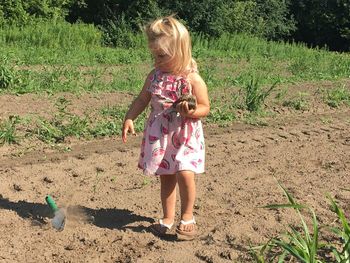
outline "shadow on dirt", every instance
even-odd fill
[[[155,221],[151,218],[142,216],[135,214],[131,211],[126,209],[103,209],[105,208],[97,209],[93,209],[85,207],[79,206],[80,210],[84,211],[84,214],[88,216],[88,221],[100,228],[117,229],[130,229],[135,232],[141,232],[147,229],[141,225],[137,226],[128,226],[129,224],[137,222],[151,222]]]
[[[105,208],[98,209],[94,209],[81,206],[68,207],[67,221],[70,217],[70,211],[79,211],[80,217],[83,216],[86,220],[83,220],[100,228],[117,229],[121,230],[124,229],[129,229],[135,232],[144,232],[147,228],[143,226],[143,222],[154,222],[152,218],[142,216],[135,214],[131,211],[126,209],[103,209]],[[24,201],[13,202],[0,195],[0,209],[7,209],[16,212],[21,217],[25,219],[29,219],[36,223],[47,224],[47,220],[44,218],[52,218],[53,214],[46,204],[28,202]],[[138,222],[141,223],[137,226],[129,226],[127,225]],[[77,216],[72,214],[72,219],[76,220]]]

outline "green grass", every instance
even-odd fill
[[[281,104],[284,106],[292,108],[296,110],[303,111],[308,110],[309,106],[308,101],[309,94],[304,92],[299,92],[298,95],[288,100],[286,100]]]
[[[105,107],[101,109],[97,112],[93,112],[89,114],[78,115],[68,112],[67,108],[71,102],[64,97],[59,97],[56,102],[56,113],[51,117],[46,118],[42,117],[33,116],[29,119],[24,117],[12,116],[7,120],[0,123],[0,144],[9,144],[18,143],[28,137],[35,138],[39,140],[52,145],[64,143],[68,137],[73,137],[83,139],[89,139],[108,136],[121,135],[121,131],[125,114],[127,110],[126,105],[117,105]],[[135,122],[135,132],[142,132],[148,111],[146,109]]]
[[[307,79],[311,80],[341,78],[350,77],[350,59],[349,55],[334,53],[323,50],[314,50],[300,44],[290,44],[268,41],[245,35],[225,35],[216,39],[208,39],[200,35],[193,35],[193,54],[200,64],[203,75],[210,69],[214,80],[218,73],[229,73],[232,77],[232,70],[242,70],[236,77],[237,81],[242,83],[242,78],[247,81],[247,77],[260,72],[269,79],[268,83],[274,83],[277,77],[283,80],[300,80]],[[89,66],[101,64],[113,65],[118,64],[136,64],[142,62],[151,63],[150,57],[144,37],[140,34],[135,37],[133,48],[110,48],[101,46],[101,32],[91,25],[79,24],[72,25],[65,22],[41,22],[36,24],[21,28],[9,27],[0,29],[0,51],[7,56],[9,60],[22,64],[29,65],[45,64],[54,65],[82,65]],[[216,67],[219,62],[224,67]],[[206,81],[210,82],[209,75]]]
[[[144,36],[140,34],[128,37],[132,48],[120,47],[114,48],[102,46],[102,36],[100,31],[92,25],[66,23],[61,21],[47,22],[41,21],[21,28],[13,27],[0,28],[0,52],[4,55],[0,56],[0,94],[48,93],[53,94],[64,92],[80,94],[86,92],[125,92],[136,94],[140,91],[146,76],[152,68],[152,62]],[[309,48],[301,44],[272,42],[249,36],[237,34],[238,35],[225,35],[215,39],[209,39],[201,35],[193,35],[193,54],[199,66],[199,70],[208,87],[210,98],[214,97],[210,114],[207,119],[208,122],[225,126],[243,117],[245,122],[252,124],[266,125],[258,119],[264,115],[266,101],[275,89],[275,85],[308,81],[333,80],[342,79],[350,77],[350,55]],[[75,116],[67,113],[47,119],[36,119],[36,129],[31,131],[43,141],[58,142],[69,136],[84,138],[115,135],[120,128],[121,120],[119,114],[125,114],[126,108],[119,107],[115,109],[114,116],[102,114],[97,121],[90,116]],[[337,107],[343,104],[349,104],[349,90],[342,87],[324,91],[324,102],[332,107]],[[301,95],[285,102],[285,106],[300,110],[307,108],[306,96]],[[233,100],[223,102],[214,96],[226,90]],[[142,130],[144,115],[139,118],[138,129]],[[243,114],[237,111],[249,111]]]
[[[58,21],[38,21],[27,26],[19,27],[12,27],[6,26],[0,29],[0,46],[16,46],[21,45],[22,48],[33,47],[43,47],[53,49],[61,48],[70,49],[85,49],[94,48],[100,46],[102,41],[102,34],[95,26],[81,23],[74,24],[70,24],[66,22],[57,20]]]
[[[350,89],[345,87],[345,85],[342,86],[337,88],[326,90],[324,92],[324,101],[331,107],[336,108],[343,104],[345,104],[350,105]]]
[[[9,144],[13,144],[18,143],[19,139],[18,135],[17,134],[16,127],[20,120],[19,116],[10,116],[8,120],[1,122],[0,123],[0,144],[5,144],[5,143]]]
[[[262,89],[260,85],[259,80],[253,77],[246,85],[244,89],[245,106],[249,112],[256,112],[260,110],[263,106],[267,97],[269,96],[276,86],[278,82],[276,82],[268,88],[264,90],[265,89]]]

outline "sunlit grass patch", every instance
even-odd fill
[[[324,90],[324,100],[329,106],[334,108],[338,107],[342,104],[345,104],[350,105],[350,89],[343,85],[343,86],[336,88]]]
[[[17,116],[10,116],[8,120],[1,122],[0,123],[0,144],[4,144],[5,143],[10,144],[14,144],[19,142],[19,136],[18,138],[16,127],[19,122],[20,122],[20,118]]]
[[[253,77],[245,86],[243,89],[244,90],[245,108],[251,112],[256,112],[260,110],[263,106],[267,97],[268,97],[275,88],[278,82],[276,82],[269,87],[265,89],[262,88],[259,82],[259,78]]]
[[[297,96],[295,96],[292,98],[288,100],[285,100],[282,104],[283,106],[292,108],[296,110],[303,111],[308,110],[309,106],[308,100],[309,94],[305,92],[298,92]]]
[[[0,60],[0,91],[3,90],[7,90],[11,88],[16,84],[20,82],[16,73],[16,71],[13,65],[11,64],[6,56],[2,56]]]

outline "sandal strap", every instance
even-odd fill
[[[187,221],[182,220],[179,222],[183,225],[196,224],[196,222],[194,216],[191,220]]]
[[[159,219],[159,224],[164,227],[168,228],[170,230],[172,227],[174,223],[169,224],[165,224],[163,221],[163,219]]]

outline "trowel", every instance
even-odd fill
[[[58,207],[53,199],[50,195],[47,195],[45,199],[48,205],[54,214],[54,216],[51,222],[52,225],[56,230],[61,231],[63,230],[65,225],[66,217],[65,209],[63,208],[58,208]]]

